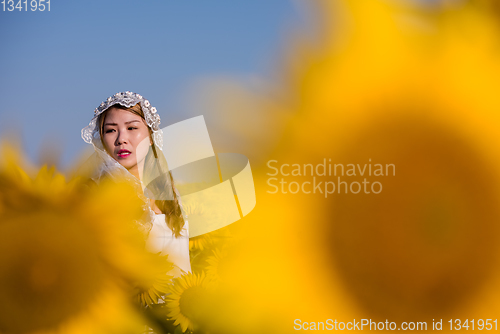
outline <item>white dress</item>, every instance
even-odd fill
[[[159,253],[162,255],[168,255],[168,260],[174,264],[174,269],[167,274],[177,277],[181,276],[182,272],[190,272],[191,268],[189,254],[189,229],[187,219],[179,237],[175,237],[165,221],[165,214],[156,214],[153,222],[153,226],[146,241],[146,249],[154,254]]]

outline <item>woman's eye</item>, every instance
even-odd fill
[[[113,129],[109,129],[105,131],[105,133],[109,133],[115,130]]]
[[[136,127],[130,127],[128,128],[129,130],[138,129]]]

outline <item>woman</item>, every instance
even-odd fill
[[[143,231],[148,235],[146,242],[146,248],[155,253],[168,254],[168,258],[175,266],[174,270],[168,273],[176,277],[191,270],[189,258],[189,245],[188,224],[180,203],[180,197],[174,186],[173,180],[162,151],[162,133],[159,128],[160,118],[153,106],[140,95],[130,92],[122,92],[110,97],[95,109],[94,116],[89,125],[82,130],[82,137],[85,142],[93,145],[95,152],[93,160],[96,167],[92,179],[98,183],[103,177],[109,177],[113,179],[126,179],[135,186],[139,196],[144,202],[144,219],[138,222]]]

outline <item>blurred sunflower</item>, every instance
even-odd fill
[[[204,273],[198,274],[189,273],[178,278],[174,279],[174,283],[169,290],[170,294],[166,296],[167,315],[170,320],[175,320],[174,325],[180,325],[182,332],[186,332],[188,329],[192,331],[198,328],[206,322],[206,317],[209,311],[209,304],[212,297],[212,287]]]
[[[195,251],[197,250],[202,251],[211,250],[217,247],[230,244],[234,241],[235,236],[231,232],[229,226],[227,226],[216,230],[196,237],[190,238],[190,251]]]
[[[495,278],[500,230],[494,222],[500,218],[498,207],[500,158],[493,144],[499,141],[498,129],[500,123],[497,93],[500,55],[497,42],[499,33],[490,16],[468,7],[429,14],[414,8],[395,8],[382,1],[361,4],[342,2],[354,23],[345,28],[343,36],[337,36],[331,23],[341,9],[326,1],[319,1],[326,30],[321,38],[324,43],[316,48],[304,47],[293,63],[296,71],[292,75],[291,86],[298,94],[296,115],[280,148],[280,159],[295,159],[299,164],[331,158],[332,163],[362,165],[369,164],[394,164],[397,172],[378,178],[367,174],[342,179],[349,182],[380,181],[384,188],[380,194],[356,194],[337,193],[329,199],[320,198],[314,206],[322,237],[314,237],[318,242],[317,254],[324,255],[325,270],[339,286],[329,286],[333,291],[344,288],[353,298],[360,311],[377,318],[426,320],[460,314],[469,310],[473,300]],[[338,178],[325,176],[324,181]]]
[[[495,14],[498,18],[500,14],[500,4],[498,1],[492,0],[469,0],[467,1],[473,5],[476,5],[484,10]]]
[[[149,262],[151,262],[145,267],[151,271],[143,276],[149,280],[139,281],[136,286],[139,291],[138,296],[140,304],[144,306],[149,305],[158,304],[158,302],[168,291],[168,287],[173,277],[174,276],[166,274],[173,269],[173,264],[168,261],[168,256],[164,256],[157,254],[151,254]]]
[[[213,250],[213,255],[207,258],[207,262],[206,273],[208,279],[212,279],[218,282],[224,282],[229,280],[231,272],[234,269],[233,266],[235,259],[234,258],[230,259],[228,255],[228,247],[223,250],[217,249]]]
[[[133,308],[128,299],[131,292],[124,283],[148,275],[153,268],[143,261],[147,253],[143,248],[143,237],[133,223],[142,216],[140,201],[131,187],[124,183],[104,183],[99,187],[88,187],[82,178],[75,178],[68,182],[53,168],[42,167],[33,178],[19,164],[21,160],[19,154],[4,147],[0,171],[0,268],[0,333],[29,333],[46,331],[50,332],[79,333],[81,328],[93,328],[91,332],[121,331],[125,326],[130,330],[140,329],[142,318]],[[97,314],[116,315],[111,323]],[[109,210],[112,203],[119,203],[121,210]],[[140,272],[132,275],[130,266]]]
[[[213,240],[210,232],[196,237],[190,238],[189,243],[190,252],[191,251],[198,250],[203,251],[210,248],[213,244]]]
[[[2,268],[0,275],[0,293],[2,297],[0,304],[0,328],[7,332],[27,332],[35,330],[52,328],[87,308],[98,296],[109,282],[109,277],[106,273],[105,266],[99,257],[99,250],[92,247],[97,242],[95,236],[84,226],[69,223],[75,218],[55,214],[51,212],[40,212],[22,217],[10,218],[0,224],[0,264]],[[31,321],[26,321],[27,316]]]
[[[364,182],[381,182],[384,190],[378,194],[337,192],[326,198],[324,193],[274,193],[268,182],[272,171],[267,164],[256,168],[256,187],[260,204],[252,214],[245,218],[248,252],[243,254],[236,270],[252,277],[252,282],[242,281],[249,302],[256,290],[271,298],[246,305],[256,311],[265,303],[268,311],[278,310],[295,319],[322,319],[335,314],[338,319],[364,318],[417,321],[438,318],[494,318],[499,309],[494,300],[500,296],[499,248],[500,229],[497,223],[500,218],[500,158],[497,145],[500,141],[500,102],[497,91],[500,86],[500,35],[495,16],[457,1],[455,6],[425,8],[409,2],[372,1],[366,2],[319,0],[312,2],[318,30],[314,41],[296,33],[279,64],[284,64],[280,79],[262,86],[260,100],[271,102],[258,105],[244,98],[255,93],[242,94],[232,105],[253,105],[266,118],[280,117],[284,109],[289,117],[281,138],[268,144],[271,152],[260,159],[288,166],[278,180],[313,183],[312,175],[287,175],[294,165],[331,163],[332,175],[316,176],[316,183],[329,181]],[[372,167],[376,164],[394,164],[395,174],[377,176],[358,173],[354,176],[333,175],[334,164]],[[229,132],[248,133],[247,123],[240,120],[254,115],[241,115],[223,107],[226,100],[220,91],[219,112],[233,117]],[[249,142],[245,150],[260,151]]]

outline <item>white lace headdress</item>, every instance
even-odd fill
[[[151,209],[149,203],[149,199],[143,194],[144,184],[113,158],[106,151],[101,140],[98,121],[101,114],[113,105],[119,104],[128,108],[140,103],[147,125],[152,131],[152,137],[156,148],[162,150],[163,141],[162,132],[159,127],[160,121],[156,108],[152,107],[149,101],[143,98],[141,95],[127,91],[115,94],[104,101],[94,110],[94,116],[88,125],[81,130],[81,136],[85,142],[93,145],[95,153],[87,162],[91,165],[90,169],[94,172],[91,177],[95,182],[99,183],[102,177],[106,176],[114,180],[120,180],[125,179],[135,187],[139,196],[143,201],[144,218],[137,222],[144,233],[148,233],[152,227],[152,222],[154,219],[154,213]]]
[[[94,116],[87,127],[83,128],[81,132],[81,135],[84,141],[90,144],[96,141],[97,138],[100,141],[99,129],[97,123],[97,121],[100,115],[111,106],[118,104],[128,108],[140,103],[141,108],[144,113],[146,123],[153,132],[153,136],[152,136],[156,146],[161,150],[163,146],[163,142],[162,133],[159,128],[160,122],[160,118],[155,107],[152,107],[149,101],[143,98],[141,95],[129,91],[117,93],[101,103],[100,106],[95,109]]]

